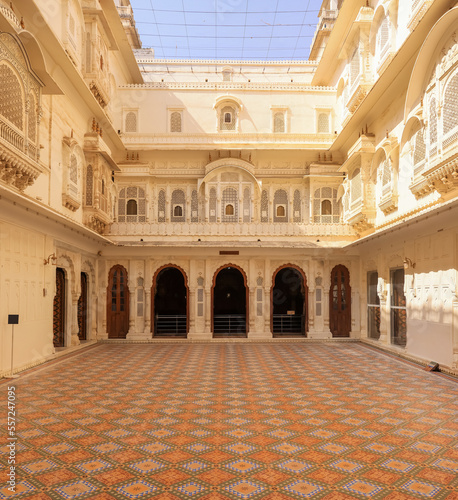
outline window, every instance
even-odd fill
[[[137,132],[137,116],[135,112],[131,111],[126,114],[125,121],[125,132],[129,133],[130,132]]]
[[[380,336],[380,330],[381,314],[379,297],[377,292],[378,276],[378,271],[371,271],[367,273],[367,321],[368,337],[374,339],[378,340]]]
[[[332,205],[330,200],[323,200],[321,204],[321,215],[324,216],[332,215]]]
[[[378,59],[379,64],[384,56],[385,56],[389,49],[390,44],[389,43],[389,21],[387,17],[385,17],[380,24],[376,37],[376,47]]]
[[[186,198],[185,194],[183,190],[178,189],[173,191],[171,201],[171,222],[185,222],[185,208]]]
[[[261,201],[261,218],[260,216],[261,222],[268,222],[269,220],[269,209],[268,211],[269,204],[268,199],[268,195],[266,190],[262,190]]]
[[[280,189],[275,192],[274,197],[274,222],[288,222],[288,196],[285,190]]]
[[[419,173],[423,169],[425,162],[426,152],[426,148],[424,136],[424,129],[419,129],[421,130],[417,131],[414,137],[414,150],[413,154],[414,174]]]
[[[146,198],[144,189],[134,186],[120,189],[118,201],[118,222],[146,222]]]
[[[232,71],[229,69],[224,69],[222,73],[223,77],[223,81],[228,82],[230,82],[232,79]]]
[[[339,206],[337,202],[337,190],[328,186],[316,189],[314,194],[313,209],[313,223],[339,223],[340,219]]]
[[[170,129],[172,133],[177,133],[182,132],[182,116],[181,112],[177,111],[175,111],[171,113],[170,118]]]
[[[222,209],[223,207],[222,220],[224,222],[238,222],[238,191],[233,188],[225,188],[222,194]]]
[[[458,103],[456,97],[458,94],[458,73],[456,73],[450,80],[446,88],[444,96],[443,127],[443,134],[444,136],[443,145],[444,150],[453,143],[458,140]]]
[[[274,132],[277,133],[284,133],[285,131],[285,113],[283,112],[276,112],[274,115]]]
[[[317,129],[318,133],[324,133],[328,134],[330,131],[330,125],[329,114],[327,113],[319,113],[318,118]]]
[[[220,124],[220,131],[234,131],[236,128],[236,122],[235,124],[236,118],[235,109],[229,106],[226,106],[221,109]]]
[[[165,222],[166,220],[165,213],[166,201],[165,196],[165,192],[164,190],[160,190],[158,197],[158,222]]]
[[[136,200],[131,200],[133,199],[129,200],[128,199],[126,207],[127,215],[137,215],[137,204]]]
[[[357,79],[360,73],[360,62],[359,47],[356,47],[351,58],[350,63],[350,85],[353,85],[354,83]]]
[[[352,204],[360,199],[362,194],[361,175],[360,169],[358,168],[352,173],[350,181],[351,201]]]
[[[87,167],[86,176],[86,205],[88,206],[92,206],[93,200],[93,169],[92,165],[88,165]]]

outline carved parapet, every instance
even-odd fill
[[[101,106],[103,108],[104,108],[108,105],[109,99],[108,95],[107,94],[103,89],[99,82],[92,81],[89,83],[89,87],[94,96],[97,100]]]
[[[81,202],[77,199],[71,195],[67,193],[63,193],[62,198],[62,202],[65,207],[70,210],[74,212],[81,206]]]
[[[428,170],[423,174],[429,187],[438,191],[439,193],[444,194],[454,189],[458,188],[458,153],[456,153],[453,158],[434,167]]]
[[[409,188],[414,195],[417,200],[428,195],[434,190],[434,186],[426,179],[423,177],[417,181],[412,182],[409,187]]]
[[[414,0],[413,4],[412,13],[410,19],[407,24],[408,30],[413,31],[420,21],[426,12],[432,4],[434,0]]]

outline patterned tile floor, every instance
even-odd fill
[[[6,489],[7,457],[5,420],[2,416],[1,480],[0,499],[15,498],[41,500],[180,499],[315,499],[338,500],[358,498],[397,500],[426,498],[458,500],[458,386],[455,381],[425,371],[358,344],[280,343],[211,343],[205,344],[101,345],[23,375],[15,381],[18,416],[17,475],[18,482],[15,494]],[[9,381],[0,385],[3,403]]]

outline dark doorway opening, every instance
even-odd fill
[[[247,311],[248,289],[246,285],[246,278],[239,269],[234,266],[229,266],[220,270],[215,276],[213,290],[213,330],[214,336],[246,337],[248,329],[247,324],[247,320],[248,316]]]
[[[88,285],[87,274],[81,272],[81,294],[78,300],[78,337],[80,341],[87,340],[87,332],[88,310]]]
[[[126,338],[129,328],[129,299],[128,278],[126,269],[120,265],[116,265],[111,268],[109,275],[107,294],[107,324],[108,338]]]
[[[349,337],[351,329],[351,294],[349,272],[347,268],[342,265],[335,266],[331,273],[330,302],[330,331],[334,337]]]
[[[65,347],[65,306],[66,298],[65,275],[65,271],[61,268],[56,268],[56,294],[53,301],[53,343],[54,347]]]
[[[300,270],[290,266],[279,269],[274,276],[274,280],[272,290],[272,332],[275,337],[298,335],[305,336],[307,331],[307,294],[305,276]]]
[[[154,325],[153,335],[156,337],[186,337],[188,332],[188,292],[184,275],[180,269],[173,267],[166,267],[158,272],[153,282],[153,311]]]

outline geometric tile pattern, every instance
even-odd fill
[[[259,499],[281,500],[310,498],[328,500],[374,499],[399,500],[419,499],[458,500],[458,385],[453,379],[422,369],[356,343],[169,343],[140,345],[102,344],[27,372],[15,381],[17,401],[17,492],[6,490],[7,455],[6,440],[0,441],[0,499],[40,500]],[[12,381],[1,381],[1,394]],[[6,415],[6,406],[1,406],[2,415]]]

